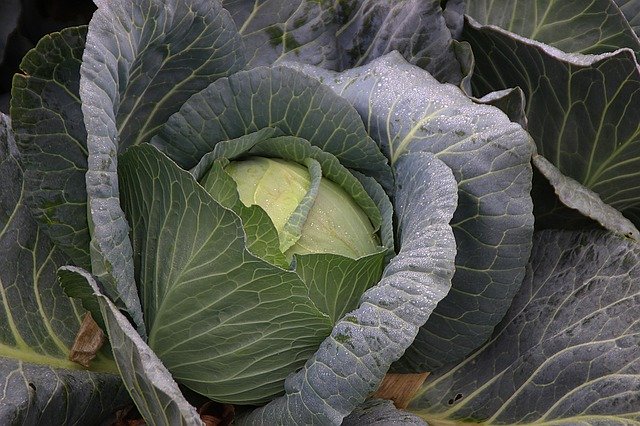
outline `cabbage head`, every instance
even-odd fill
[[[253,157],[231,163],[224,169],[235,181],[241,202],[246,206],[257,205],[263,208],[273,223],[278,233],[281,250],[290,260],[294,254],[332,253],[355,259],[376,252],[380,243],[379,239],[370,221],[362,209],[345,190],[327,178],[317,176],[312,180],[310,170],[297,163],[276,159],[261,157]],[[291,224],[291,220],[296,220],[298,226]],[[296,227],[300,232],[290,231]]]
[[[231,140],[210,141],[210,147],[189,173],[148,143],[132,147],[119,158],[120,199],[131,231],[136,280],[139,284],[149,345],[177,381],[214,400],[238,404],[260,404],[282,393],[284,379],[308,360],[341,317],[356,308],[363,293],[380,280],[384,262],[392,248],[392,239],[382,242],[380,235],[392,235],[389,201],[379,183],[361,176],[362,182],[339,161],[338,157],[311,144],[303,135],[282,135],[283,131],[266,123],[258,130]],[[192,103],[210,99],[210,93],[224,91],[215,85],[233,84],[235,78],[246,84],[255,79],[267,79],[286,88],[290,81],[322,87],[295,70],[260,68],[222,79],[189,100],[168,122],[189,121]],[[168,142],[180,147],[179,137],[169,133],[176,129],[169,124],[151,143],[162,149]],[[361,143],[385,163],[375,144],[363,133]],[[207,131],[201,134],[210,139],[215,133]]]

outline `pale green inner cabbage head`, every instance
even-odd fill
[[[301,236],[295,244],[286,250],[284,254],[290,260],[294,254],[327,253],[336,254],[356,259],[379,251],[380,242],[368,217],[347,192],[334,182],[323,177],[320,183],[318,194],[303,226]],[[243,160],[231,162],[224,170],[234,179],[242,203],[246,206],[257,205],[264,209],[272,221],[282,242],[283,229],[289,218],[303,199],[311,184],[311,178],[306,167],[294,162],[278,159],[259,157],[251,157]]]

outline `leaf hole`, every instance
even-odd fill
[[[453,397],[455,398],[450,399],[448,402],[449,405],[453,405],[456,402],[463,398],[463,395],[460,393],[457,394]]]
[[[35,395],[35,393],[37,389],[35,385],[36,384],[30,382],[29,384],[28,382],[29,389],[30,387],[32,391]]]

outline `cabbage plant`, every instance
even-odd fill
[[[639,90],[637,11],[633,1],[556,2],[370,1],[311,2],[297,1],[238,2],[210,0],[101,0],[90,24],[50,34],[26,55],[13,82],[10,116],[0,115],[0,174],[7,181],[0,193],[0,250],[9,267],[0,270],[2,325],[0,372],[5,384],[0,415],[6,424],[97,424],[131,401],[149,424],[202,424],[193,396],[236,405],[238,424],[448,424],[455,422],[576,424],[627,424],[640,418],[639,379],[637,182]],[[432,373],[403,412],[372,396],[387,373]]]

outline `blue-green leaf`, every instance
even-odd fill
[[[608,205],[602,202],[599,196],[572,179],[564,175],[548,161],[543,157],[539,155],[533,156],[533,163],[542,174],[548,180],[559,199],[564,205],[579,212],[583,215],[599,223],[603,228],[635,240],[640,242],[640,233],[630,220],[623,216],[619,211]]]
[[[67,262],[67,257],[57,249],[38,227],[25,204],[21,169],[17,160],[18,152],[11,132],[8,117],[0,113],[0,174],[4,182],[0,190],[0,257],[2,266],[0,270],[0,389],[0,424],[91,424],[100,422],[129,400],[112,362],[101,355],[93,362],[91,372],[68,360],[69,350],[80,327],[83,310],[72,302],[62,291],[56,280],[56,269]]]
[[[487,94],[480,98],[475,98],[474,101],[478,103],[495,106],[505,113],[511,121],[520,124],[525,130],[527,129],[526,104],[526,99],[523,91],[518,87],[515,88],[499,90]]]
[[[528,129],[536,144],[538,153],[550,162],[561,172],[599,195],[602,200],[631,218],[640,212],[640,188],[639,184],[640,153],[640,67],[632,50],[624,49],[598,55],[568,54],[538,42],[492,26],[483,26],[469,19],[463,35],[473,44],[477,61],[473,82],[475,91],[482,93],[518,86],[524,91],[527,102]]]
[[[449,25],[454,29],[463,16],[453,6],[443,13],[440,0],[352,0],[333,2],[298,0],[285,1],[271,0],[257,2],[244,0],[224,0],[223,4],[231,13],[243,37],[251,66],[269,65],[280,60],[288,60],[306,63],[333,70],[342,70],[365,64],[391,51],[397,50],[410,62],[428,70],[440,80],[457,84],[462,78],[455,45]]]
[[[636,0],[614,0],[638,37],[640,37],[640,1]]]
[[[640,41],[629,25],[618,6],[626,0],[601,0],[579,1],[551,0],[474,0],[467,3],[466,13],[475,20],[484,25],[493,25],[527,38],[536,40],[566,52],[589,54],[605,53],[625,47],[633,49],[640,53]],[[633,9],[630,4],[627,9]]]
[[[85,174],[87,170],[87,135],[83,121],[79,92],[80,66],[85,43],[87,27],[78,27],[47,35],[24,58],[21,65],[22,74],[16,74],[13,80],[11,107],[12,122],[25,171],[24,175],[26,201],[39,225],[56,244],[67,253],[76,265],[89,268],[91,263],[89,251],[89,234],[87,216]]]
[[[100,286],[90,274],[79,268],[70,268],[64,273],[76,275],[75,285],[84,287],[81,293],[90,294],[93,300],[85,302],[99,308],[99,316],[104,319],[105,328],[117,366],[124,384],[140,413],[147,423],[160,426],[204,426],[195,408],[186,401],[179,388],[169,372],[156,355],[146,344],[128,320],[107,297],[103,295]]]
[[[410,404],[409,409],[431,423],[470,422],[491,424],[626,425],[637,424],[640,414],[640,320],[637,314],[640,301],[640,246],[635,242],[604,231],[563,231],[547,230],[535,234],[531,259],[523,285],[508,313],[491,338],[483,347],[459,364],[439,371],[428,378],[422,390]]]
[[[358,407],[347,417],[343,421],[342,426],[393,426],[397,425],[408,426],[428,426],[420,417],[405,411],[396,409],[391,400],[370,399]]]
[[[530,197],[532,144],[526,132],[495,107],[475,104],[456,87],[440,83],[423,70],[409,64],[396,52],[377,60],[366,66],[339,73],[335,73],[308,66],[295,66],[319,79],[353,104],[367,125],[369,133],[388,157],[395,172],[399,172],[398,158],[408,153],[432,152],[451,168],[458,182],[458,206],[452,222],[458,249],[452,291],[439,305],[397,368],[405,370],[427,371],[461,358],[482,344],[491,334],[493,328],[502,318],[521,283],[530,249],[533,230],[532,202]]]
[[[117,172],[117,155],[129,146],[148,141],[189,96],[207,86],[212,80],[236,71],[244,65],[241,40],[230,17],[216,0],[161,1],[157,0],[130,1],[126,0],[102,1],[90,24],[81,69],[80,95],[84,120],[88,135],[88,170],[86,176],[91,247],[92,272],[101,280],[108,296],[131,315],[141,335],[145,335],[142,312],[135,287],[131,245],[128,235],[129,228],[119,203]]]
[[[169,120],[151,143],[157,147],[184,168],[190,168],[196,165],[204,155],[213,150],[216,144],[267,128],[275,128],[279,130],[278,136],[296,136],[303,139],[336,157],[344,167],[355,169],[375,178],[388,189],[392,184],[392,177],[386,159],[368,135],[358,114],[349,103],[335,94],[330,89],[305,75],[285,67],[260,68],[239,72],[227,78],[220,79],[199,93],[191,97]]]

